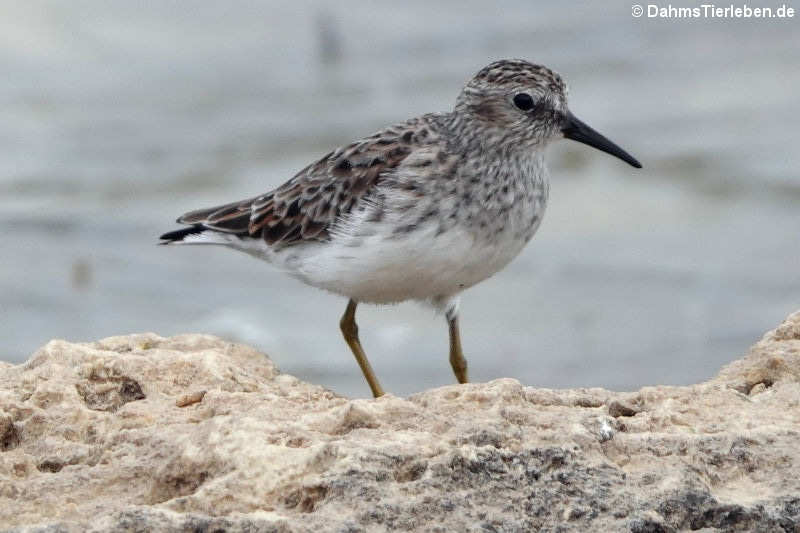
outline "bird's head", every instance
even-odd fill
[[[484,142],[498,146],[516,149],[541,149],[552,139],[567,138],[586,144],[619,158],[637,168],[641,168],[640,163],[621,148],[572,115],[567,106],[567,88],[561,77],[549,68],[518,59],[497,61],[483,68],[469,81],[460,94],[456,103],[456,113],[469,118],[465,122],[464,127],[476,126],[483,129]]]

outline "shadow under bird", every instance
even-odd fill
[[[303,169],[280,187],[252,198],[184,214],[176,222],[190,226],[161,235],[162,244],[217,244],[241,251],[271,263],[307,284],[350,298],[340,322],[341,330],[376,398],[384,392],[367,359],[358,336],[355,313],[359,302],[380,304],[414,300],[426,303],[445,314],[449,327],[451,366],[460,384],[468,382],[467,365],[461,346],[458,321],[459,293],[501,270],[519,253],[540,226],[550,187],[543,152],[550,141],[566,137],[613,155],[639,169],[641,164],[625,151],[572,115],[568,108],[566,86],[557,72],[523,60],[500,60],[481,69],[462,89],[451,112],[426,114],[392,126],[333,151]]]

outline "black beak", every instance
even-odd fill
[[[565,138],[577,141],[591,146],[616,157],[626,162],[636,168],[642,168],[642,165],[633,157],[621,148],[611,141],[568,112],[566,116],[566,121],[562,129]]]

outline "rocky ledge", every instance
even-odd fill
[[[711,381],[686,387],[652,386],[627,394],[598,389],[554,390],[525,387],[511,379],[436,389],[406,398],[347,399],[278,371],[268,358],[250,348],[205,335],[185,335],[169,338],[148,334],[115,337],[84,345],[53,340],[18,367],[0,363],[0,528],[16,531],[590,531],[800,531],[800,311],[769,333],[743,358],[727,366]]]

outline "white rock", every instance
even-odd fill
[[[527,388],[512,379],[436,389],[404,399],[389,395],[376,400],[350,400],[278,372],[267,357],[249,348],[206,335],[184,335],[167,339],[150,334],[115,337],[88,344],[51,341],[21,366],[0,365],[0,527],[23,531],[357,531],[408,530],[433,531],[667,531],[708,528],[748,531],[799,531],[800,517],[800,312],[756,343],[749,355],[727,366],[712,381],[687,387],[651,386],[634,393],[617,393],[601,389],[553,390]]]

